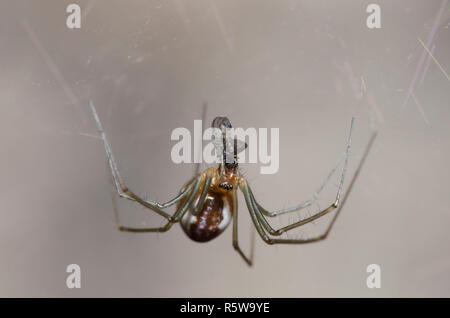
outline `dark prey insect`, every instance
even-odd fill
[[[283,227],[275,229],[270,225],[266,218],[273,217],[300,210],[311,205],[316,201],[318,193],[323,189],[324,183],[320,189],[313,198],[290,208],[274,211],[267,211],[257,202],[247,181],[239,171],[237,157],[238,152],[236,139],[234,139],[234,157],[231,161],[225,158],[227,150],[226,129],[231,127],[230,121],[225,117],[217,117],[212,121],[212,126],[222,131],[223,145],[223,152],[222,161],[218,167],[210,168],[200,172],[184,185],[176,197],[165,203],[161,203],[141,198],[126,186],[119,174],[117,165],[93,103],[89,102],[100,134],[103,140],[115,187],[119,196],[126,199],[134,201],[164,217],[166,221],[165,226],[150,228],[134,228],[121,225],[118,220],[118,229],[122,231],[139,233],[148,232],[166,232],[176,223],[180,222],[183,230],[192,240],[199,242],[206,242],[213,239],[223,232],[232,220],[233,224],[233,247],[241,255],[248,265],[252,265],[252,258],[245,255],[239,246],[238,239],[238,215],[237,192],[238,187],[242,192],[252,221],[262,240],[268,244],[301,244],[319,241],[327,237],[351,190],[377,133],[373,133],[367,145],[362,158],[353,176],[345,195],[341,197],[349,156],[354,119],[351,122],[351,126],[346,148],[342,172],[335,200],[326,208],[308,217]],[[311,222],[335,210],[337,211],[324,233],[315,237],[298,239],[280,238],[281,234]],[[164,209],[176,204],[176,210],[172,215],[164,211]],[[325,182],[328,180],[337,168],[336,166],[331,172]]]

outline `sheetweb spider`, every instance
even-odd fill
[[[216,117],[212,123],[212,127],[222,130],[223,146],[223,156],[218,167],[209,168],[199,173],[186,183],[177,196],[168,202],[164,203],[143,199],[137,195],[126,186],[119,174],[116,162],[92,101],[90,101],[90,106],[105,148],[116,191],[120,197],[134,201],[164,217],[167,221],[163,227],[143,228],[134,228],[121,225],[117,217],[117,226],[120,231],[139,233],[150,232],[166,232],[176,223],[180,222],[182,228],[189,238],[198,242],[206,242],[216,237],[224,231],[233,219],[233,247],[242,257],[248,265],[252,265],[252,258],[245,255],[238,244],[238,216],[237,193],[238,188],[242,191],[252,221],[262,240],[268,244],[303,244],[323,240],[328,236],[352,188],[376,136],[376,131],[372,134],[357,168],[351,180],[347,192],[342,197],[342,191],[349,157],[354,119],[352,119],[345,154],[343,167],[335,200],[326,208],[310,216],[283,227],[274,230],[265,217],[276,217],[280,215],[300,210],[312,205],[325,184],[338,167],[333,169],[325,182],[312,198],[293,207],[275,211],[269,211],[265,209],[257,202],[247,181],[239,171],[237,158],[238,148],[237,139],[234,139],[232,160],[229,159],[225,134],[226,129],[231,127],[230,121],[225,117]],[[323,234],[314,237],[297,239],[285,238],[278,238],[282,234],[311,222],[337,209],[337,211]],[[176,204],[176,211],[172,214],[166,213],[164,209]]]

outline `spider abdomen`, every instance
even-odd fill
[[[211,190],[207,194],[205,201],[201,209],[195,214],[192,207],[188,210],[181,220],[181,225],[185,233],[193,240],[199,242],[206,242],[211,240],[223,232],[229,224],[232,219],[235,206],[235,193],[222,193]]]

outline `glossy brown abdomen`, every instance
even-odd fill
[[[202,207],[195,216],[192,207],[186,212],[181,221],[181,225],[185,233],[193,240],[199,242],[206,242],[213,239],[223,232],[230,223],[232,219],[234,210],[236,205],[236,196],[235,192],[229,193],[221,193],[210,190]],[[196,202],[198,198],[193,201]]]

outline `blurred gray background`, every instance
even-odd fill
[[[187,297],[211,296],[292,297],[384,297],[450,296],[450,197],[449,146],[450,128],[449,91],[450,52],[449,29],[450,5],[447,1],[267,1],[181,1],[98,1],[0,0],[0,213],[0,296],[52,296],[71,297],[88,296]],[[201,117],[202,103],[208,102],[207,124],[217,115],[228,115],[234,126],[280,128],[280,171],[273,175],[259,175],[259,164],[242,164],[242,168],[260,202],[269,209],[283,208],[309,198],[341,156],[345,146],[351,116],[357,117],[347,186],[373,125],[379,130],[379,136],[345,206],[327,241],[303,246],[267,246],[256,236],[254,267],[248,268],[231,246],[231,228],[210,243],[200,244],[189,240],[178,225],[165,234],[124,234],[115,228],[110,178],[102,145],[89,110],[89,98],[95,103],[126,183],[136,192],[160,201],[170,199],[193,174],[194,164],[174,164],[170,158],[172,129],[179,127],[193,128],[193,120]],[[132,203],[115,200],[123,222],[129,225],[152,226],[164,224],[161,218]],[[249,251],[251,226],[245,204],[240,196],[240,236],[242,249]],[[66,7],[71,2],[80,4],[82,17],[81,29],[66,28]],[[366,6],[372,2],[381,5],[381,29],[366,28]],[[81,289],[66,288],[66,266],[73,263],[81,265]],[[381,289],[368,289],[366,267],[372,263],[381,265]],[[321,207],[333,201],[337,179],[331,181],[321,200]],[[320,232],[331,218],[326,218],[299,233],[306,236]],[[433,54],[441,69],[420,44],[419,37]]]

